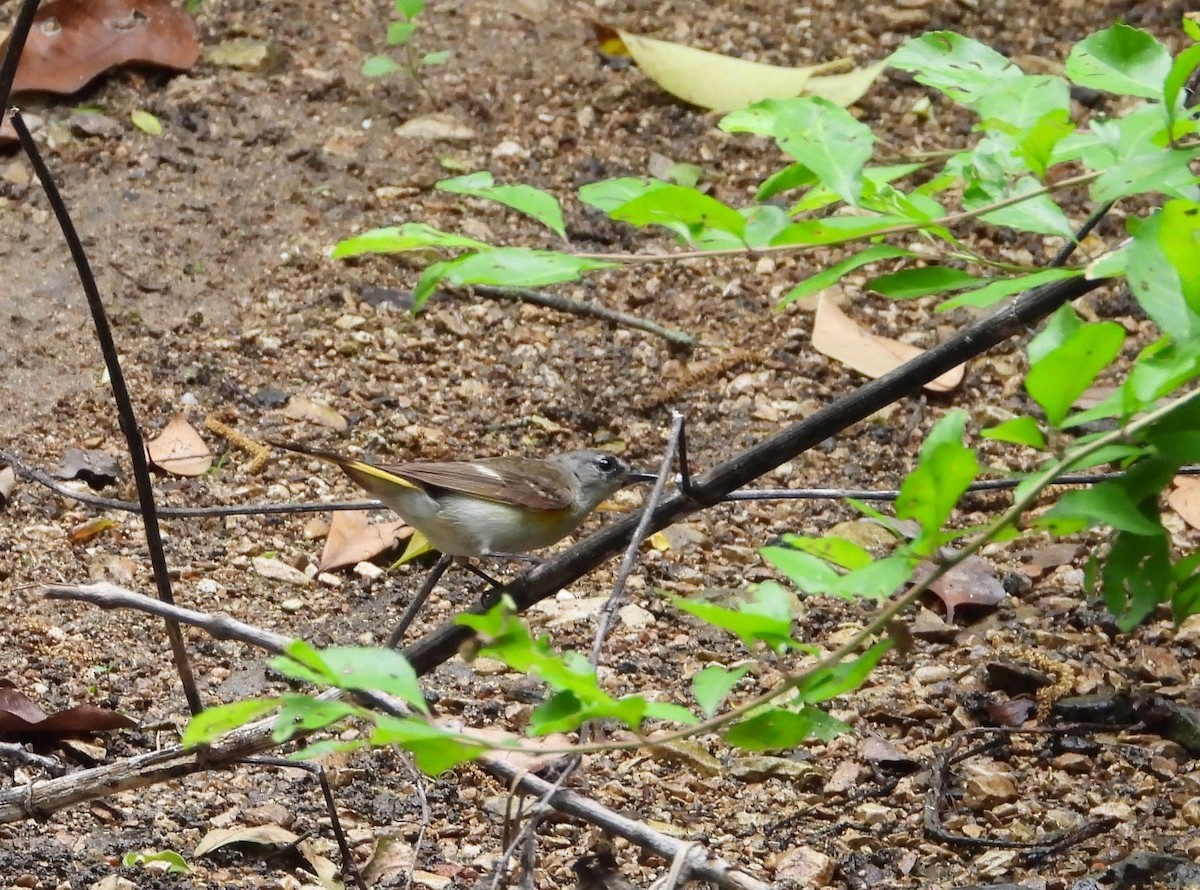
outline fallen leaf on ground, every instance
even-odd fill
[[[256,826],[212,830],[200,840],[193,851],[193,856],[197,857],[204,856],[213,851],[232,844],[246,844],[260,846],[272,846],[285,847],[290,846],[300,840],[298,835],[278,825],[268,824]]]
[[[0,735],[21,737],[34,735],[47,736],[102,732],[117,729],[137,727],[137,722],[116,712],[93,705],[80,705],[48,715],[33,701],[15,689],[0,687]]]
[[[943,602],[947,609],[946,622],[952,624],[954,620],[956,609],[964,605],[986,607],[995,607],[1008,595],[1003,586],[997,578],[994,567],[982,557],[971,556],[929,585],[929,589]],[[918,582],[934,570],[932,563],[921,563],[914,574],[914,581]]]
[[[113,456],[100,450],[71,448],[66,451],[61,465],[55,475],[62,479],[69,480],[79,479],[87,483],[90,488],[98,490],[114,483],[120,476],[120,469],[117,459]]]
[[[689,103],[715,111],[729,112],[763,99],[819,96],[842,105],[848,105],[859,99],[885,66],[882,62],[833,77],[822,77],[824,72],[849,66],[847,59],[803,67],[778,66],[740,59],[680,44],[647,37],[593,23],[602,51],[610,55],[629,55],[648,77],[667,92]]]
[[[834,299],[823,293],[818,299],[813,328],[812,345],[819,352],[873,379],[878,378],[924,353],[922,348],[867,332],[842,311]],[[925,389],[935,392],[950,392],[960,384],[964,375],[964,366],[960,365],[923,385]]]
[[[182,413],[177,413],[170,420],[160,435],[145,445],[151,464],[172,475],[187,477],[201,476],[212,467],[212,454],[199,434],[187,421]]]
[[[190,69],[198,59],[200,49],[194,22],[187,13],[164,0],[54,0],[39,8],[25,45],[12,87],[13,92],[35,91],[67,94],[76,92],[101,73],[111,68],[127,64],[150,64],[178,70]],[[0,56],[7,50],[8,39],[0,47]]]
[[[334,514],[320,559],[319,571],[325,572],[371,560],[380,555],[395,549],[400,543],[410,538],[414,530],[402,520],[369,524],[367,511],[342,511]]]
[[[116,526],[116,522],[108,517],[99,517],[73,527],[67,534],[68,542],[75,546],[87,543],[98,537],[106,531]]]
[[[1189,476],[1176,476],[1173,482],[1173,487],[1167,499],[1168,504],[1187,524],[1196,529],[1200,529],[1200,478]]]

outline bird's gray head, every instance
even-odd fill
[[[608,497],[621,488],[634,483],[656,480],[655,474],[637,470],[621,458],[609,452],[594,450],[567,452],[553,459],[573,480],[579,505],[589,512]]]

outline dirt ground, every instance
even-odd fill
[[[671,406],[687,412],[694,461],[707,467],[853,389],[862,379],[812,351],[810,310],[773,311],[776,299],[830,258],[810,253],[759,263],[738,259],[633,267],[560,290],[690,332],[702,345],[687,353],[647,334],[577,316],[457,293],[439,296],[417,317],[379,297],[412,288],[421,265],[410,259],[329,260],[336,240],[373,227],[417,221],[497,242],[552,247],[545,232],[507,210],[432,190],[454,171],[491,170],[500,182],[533,184],[563,197],[573,246],[584,251],[632,252],[669,246],[658,234],[627,231],[570,199],[584,182],[646,173],[653,154],[701,165],[716,197],[741,204],[783,160],[768,141],[720,133],[712,116],[672,101],[635,69],[601,60],[585,19],[779,64],[878,59],[921,30],[946,27],[985,41],[1031,69],[1059,65],[1071,44],[1120,17],[1172,40],[1184,3],[905,2],[898,5],[614,1],[565,8],[544,0],[430,4],[420,49],[451,49],[450,62],[428,72],[428,95],[400,74],[373,82],[358,74],[364,56],[381,50],[391,3],[281,4],[207,0],[197,16],[206,48],[248,36],[272,47],[272,63],[249,72],[202,61],[186,75],[126,71],[103,78],[78,98],[120,124],[106,137],[72,132],[67,103],[26,102],[100,281],[143,429],[153,434],[180,410],[199,428],[211,413],[251,437],[281,436],[403,459],[544,452],[603,445],[650,466],[662,448]],[[922,829],[930,760],[956,731],[979,723],[978,703],[997,686],[988,666],[1035,650],[1067,670],[1071,695],[1132,691],[1199,706],[1200,624],[1176,630],[1164,614],[1126,637],[1081,592],[1083,547],[1045,574],[1020,569],[1030,556],[1010,547],[990,553],[1000,570],[1030,579],[997,609],[961,614],[955,628],[930,631],[832,708],[853,734],[756,760],[704,739],[705,758],[653,759],[644,752],[590,759],[571,785],[616,810],[707,846],[766,881],[803,881],[805,863],[818,863],[812,886],[944,887],[1018,880],[1028,888],[1062,888],[1139,851],[1200,859],[1200,773],[1193,753],[1148,731],[1091,735],[1082,751],[1037,736],[958,764],[948,828],[975,837],[1025,840],[1107,816],[1111,829],[1034,864],[1010,850],[938,843]],[[143,729],[96,740],[99,750],[52,753],[80,766],[172,743],[186,710],[159,621],[39,600],[38,584],[108,578],[149,593],[153,586],[138,518],[113,511],[114,529],[76,546],[66,534],[98,512],[24,481],[4,511],[0,547],[0,675],[50,710],[90,701],[135,717]],[[0,881],[17,887],[83,887],[117,873],[141,887],[291,888],[315,882],[294,864],[226,852],[196,860],[189,852],[212,827],[283,823],[335,855],[319,793],[302,773],[246,767],[108,799],[0,829]],[[25,160],[11,151],[0,157],[0,413],[4,448],[50,471],[73,446],[125,452],[77,275]],[[611,636],[602,675],[612,688],[690,704],[687,681],[702,663],[745,658],[738,644],[679,615],[656,591],[693,595],[774,577],[755,550],[779,532],[820,533],[856,514],[836,501],[722,505],[670,532],[671,549],[648,554],[633,583],[630,611]],[[307,586],[262,578],[251,560],[269,551],[301,569],[316,563],[321,543],[305,537],[305,517],[167,521],[168,555],[179,601],[322,643],[378,643],[421,567],[370,580],[349,572]],[[378,887],[402,887],[414,858],[419,886],[474,887],[502,849],[504,788],[470,767],[422,786],[400,756],[381,751],[333,761],[339,810],[361,865],[377,852]],[[995,406],[1022,411],[1016,347],[974,362],[956,393],[899,404],[771,473],[765,485],[894,488],[911,464],[922,433],[951,406],[968,408],[977,429]],[[353,495],[344,478],[278,455],[259,474],[234,450],[216,472],[194,480],[159,480],[165,504],[279,503]],[[452,661],[428,677],[429,698],[472,725],[518,729],[539,691],[529,680]],[[886,74],[857,110],[895,153],[961,146],[971,121],[940,104],[928,120],[908,114],[923,89]],[[210,703],[279,688],[254,650],[189,634],[203,694]],[[929,346],[969,318],[855,294],[855,313],[881,333]],[[571,864],[598,838],[589,826],[551,817],[537,840],[536,887],[574,886]],[[806,638],[831,649],[865,616],[845,603],[809,600],[797,619]],[[588,649],[595,616],[563,599],[530,615],[561,646]],[[194,872],[167,877],[119,867],[126,851],[179,850]],[[451,576],[413,632],[436,626],[479,591],[476,585]],[[284,402],[300,397],[327,403],[348,421],[344,432],[291,418]],[[437,111],[463,128],[454,141],[402,137],[398,126]],[[616,850],[625,876],[645,887],[667,867],[621,842]],[[785,666],[759,652],[737,694],[747,698],[770,686]],[[984,247],[1045,259],[1058,245],[1029,239]],[[1140,326],[1121,297],[1101,291],[1088,306]],[[609,589],[604,570],[569,591],[586,605]],[[165,132],[152,138],[127,123],[137,108],[158,116]],[[973,497],[964,523],[997,510],[1004,497]],[[134,497],[125,457],[123,477],[105,495]],[[6,764],[5,785],[40,776]]]

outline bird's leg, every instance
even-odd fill
[[[488,583],[492,588],[499,588],[504,585],[499,581],[466,559],[460,559],[458,565],[472,574]]]
[[[386,644],[390,648],[396,648],[400,643],[406,631],[415,619],[421,608],[432,592],[435,586],[454,560],[453,557],[442,554],[431,570],[422,586],[408,605],[395,626]]]

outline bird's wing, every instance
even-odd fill
[[[493,458],[476,461],[454,462],[428,462],[410,463],[374,468],[414,484],[472,495],[499,503],[539,510],[562,510],[572,505],[572,491],[554,479],[528,476],[528,462],[519,462],[506,458]]]

